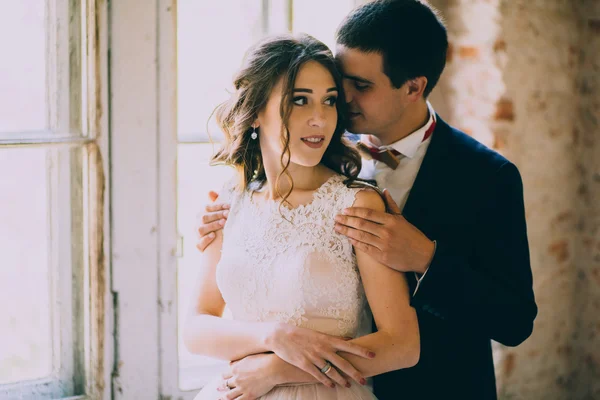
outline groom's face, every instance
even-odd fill
[[[348,104],[350,125],[348,130],[353,133],[361,133],[375,135],[385,142],[387,137],[393,136],[394,130],[401,120],[408,103],[407,99],[408,95],[406,84],[399,88],[393,86],[388,76],[384,72],[382,55],[378,53],[367,53],[359,50],[338,45],[336,49],[336,58],[344,79],[344,88]]]

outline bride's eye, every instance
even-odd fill
[[[337,101],[337,97],[335,96],[330,96],[325,102],[325,104],[332,106],[334,106],[335,105]]]
[[[293,102],[295,105],[302,106],[307,104],[307,98],[304,96],[293,97]]]

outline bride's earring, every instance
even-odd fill
[[[253,127],[253,131],[251,135],[251,139],[254,140],[256,140],[258,136],[258,132],[257,134],[256,129],[257,128]]]

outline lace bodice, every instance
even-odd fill
[[[292,209],[280,207],[278,202],[253,200],[249,191],[239,193],[230,186],[220,193],[232,204],[225,228],[221,259],[217,267],[217,284],[234,319],[250,321],[281,321],[337,336],[352,337],[360,336],[371,331],[371,319],[352,247],[348,239],[334,231],[334,216],[353,203],[358,189],[347,188],[343,182],[344,176],[334,175],[315,192],[311,203]]]

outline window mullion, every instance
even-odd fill
[[[293,13],[294,7],[294,0],[287,0],[286,16],[287,18],[287,31],[291,33],[294,32],[294,11]]]
[[[46,20],[47,40],[46,56],[47,64],[47,94],[48,126],[49,130],[60,135],[71,134],[81,134],[83,125],[81,111],[83,94],[82,87],[82,64],[81,59],[84,53],[82,49],[82,10],[80,0],[56,0],[47,2],[47,16]]]

